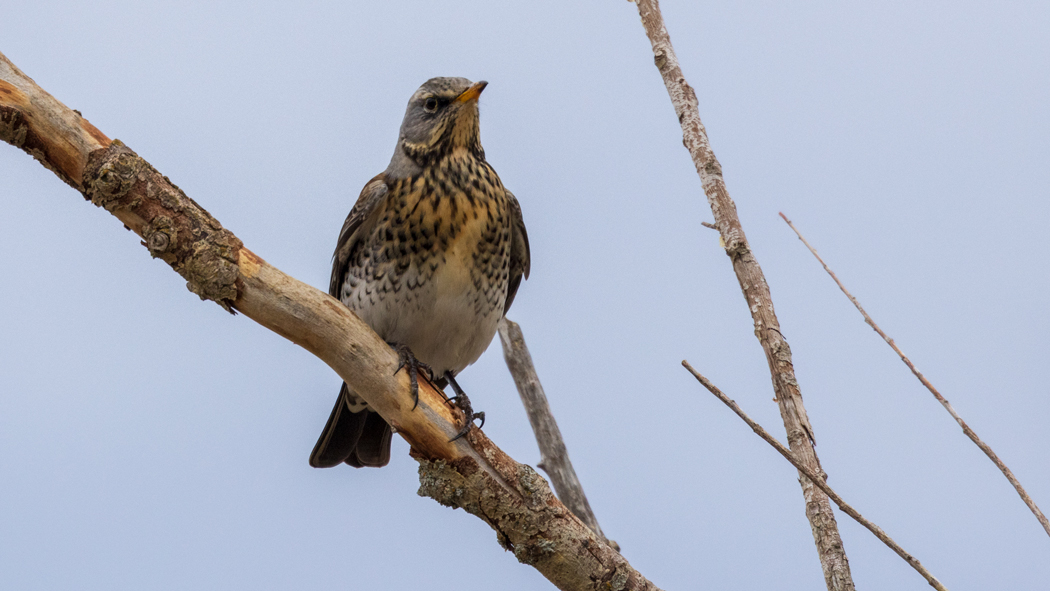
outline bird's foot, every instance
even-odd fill
[[[419,396],[418,377],[420,370],[423,370],[428,380],[433,380],[433,369],[427,364],[418,360],[406,345],[394,343],[390,343],[393,348],[397,351],[399,359],[399,364],[393,375],[395,375],[404,368],[407,368],[408,375],[410,380],[411,392],[414,402],[412,409],[413,411],[418,405]]]
[[[448,400],[462,410],[466,418],[466,424],[450,441],[454,441],[461,438],[467,434],[473,426],[474,421],[480,419],[481,423],[478,428],[483,427],[485,420],[485,412],[473,412],[472,406],[469,399],[465,393],[455,380],[451,372],[445,372],[445,376],[456,395]]]

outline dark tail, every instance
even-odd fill
[[[384,467],[389,461],[392,431],[390,427],[378,413],[367,409],[354,413],[349,410],[350,395],[345,382],[341,388],[336,404],[310,456],[309,463],[316,468],[334,467],[342,462],[354,467]]]

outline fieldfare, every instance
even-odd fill
[[[440,388],[450,382],[457,395],[453,400],[464,410],[468,422],[457,437],[465,434],[483,413],[473,414],[468,400],[453,378],[480,357],[494,336],[498,321],[509,309],[523,276],[529,276],[530,260],[528,240],[518,202],[486,160],[479,136],[478,97],[488,83],[456,78],[433,78],[422,85],[409,100],[394,154],[386,170],[367,183],[345,221],[335,248],[329,293],[340,300],[397,350],[418,397],[417,371],[426,370]],[[391,427],[344,383],[332,413],[309,459],[313,467],[329,467],[344,463],[357,467],[387,465],[390,455]]]

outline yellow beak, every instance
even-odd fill
[[[470,101],[476,101],[487,85],[487,81],[478,81],[454,99],[454,102],[459,103],[464,103]]]

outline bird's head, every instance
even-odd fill
[[[487,85],[485,81],[474,83],[464,78],[454,77],[442,77],[429,79],[411,96],[401,128],[397,147],[388,172],[406,172],[408,168],[423,166],[428,162],[457,149],[465,149],[484,159],[484,154],[479,135],[478,97]]]

